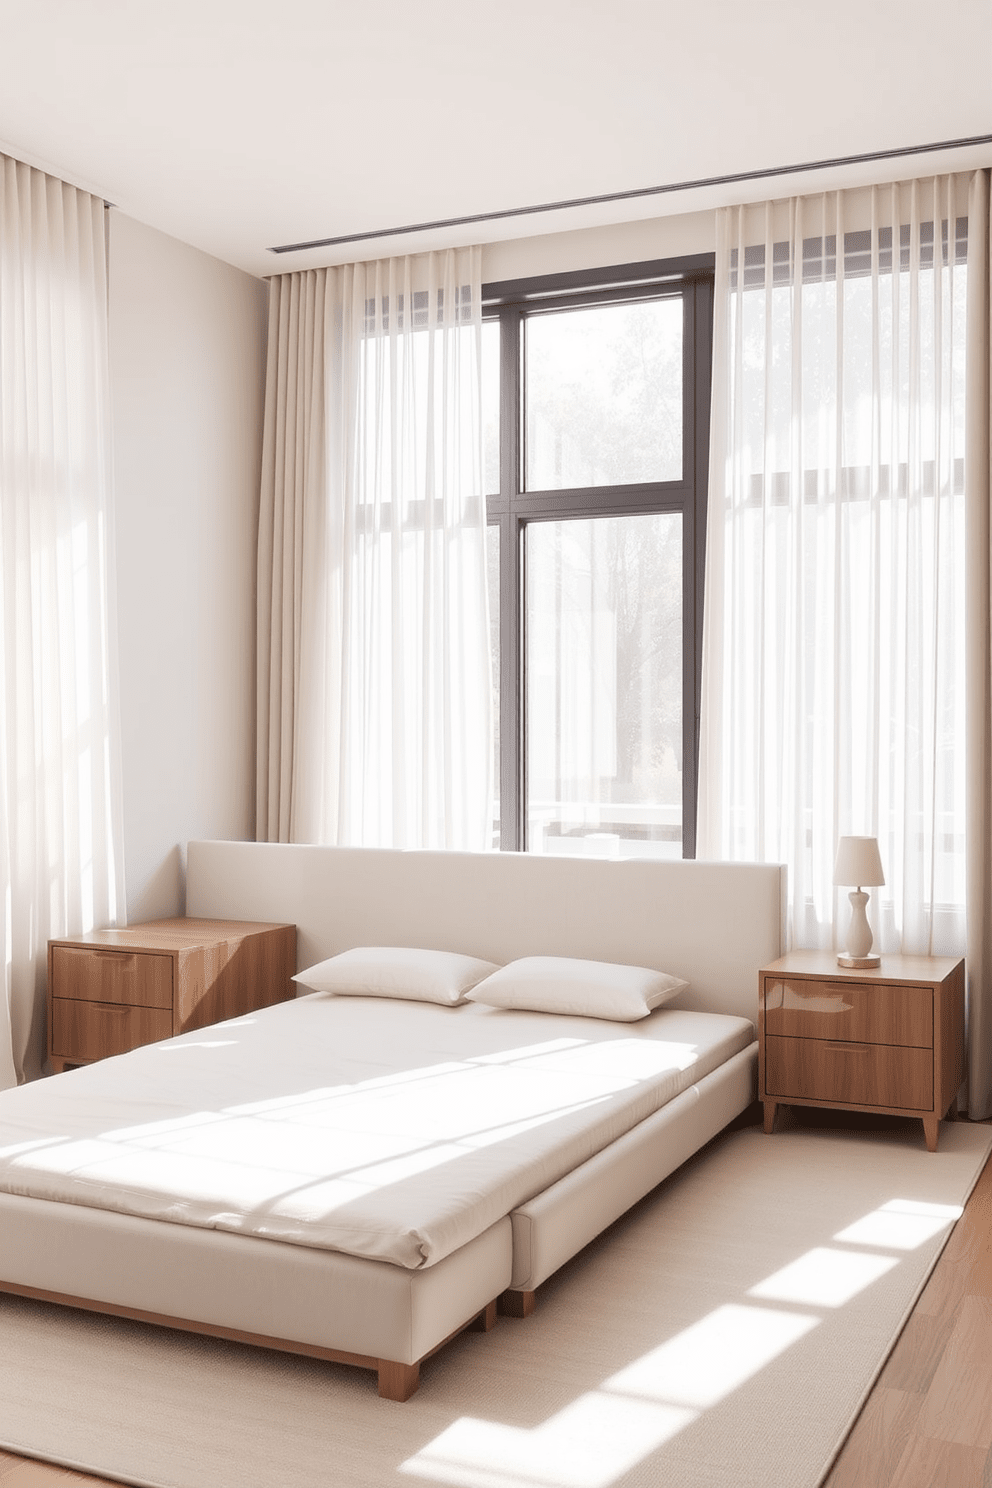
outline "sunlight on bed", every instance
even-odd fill
[[[67,1139],[59,1137],[42,1137],[11,1144],[0,1148],[0,1159],[11,1159],[21,1155],[37,1152],[51,1146],[62,1146]]]
[[[235,1046],[236,1040],[200,1039],[194,1040],[187,1037],[184,1042],[184,1048],[209,1048],[230,1047]],[[162,1052],[166,1052],[170,1046],[168,1042],[163,1047]]]
[[[434,1264],[504,1220],[507,1214],[673,1098],[692,1081],[701,1062],[717,1058],[713,1046],[686,1038],[644,1037],[611,1028],[608,1038],[586,1037],[584,1030],[518,1029],[497,1020],[485,1024],[491,1042],[481,1051],[473,1029],[458,1034],[440,1010],[418,1039],[407,1040],[392,1027],[393,1045],[355,1058],[338,1052],[319,1007],[310,1009],[313,1043],[294,1078],[274,1094],[271,1079],[272,1045],[261,1023],[245,1031],[244,1046],[226,1027],[133,1054],[125,1068],[131,1083],[124,1094],[101,1083],[100,1065],[64,1078],[36,1115],[27,1096],[19,1101],[19,1122],[0,1127],[5,1145],[19,1148],[0,1157],[2,1183],[34,1198],[76,1203],[131,1215],[327,1249],[416,1269]]]
[[[22,1156],[38,1172],[80,1176],[148,1191],[177,1189],[206,1199],[211,1194],[252,1207],[277,1200],[284,1213],[328,1213],[369,1194],[555,1122],[571,1119],[646,1081],[689,1068],[697,1052],[692,1044],[621,1038],[605,1044],[566,1038],[372,1077],[365,1080],[117,1128],[55,1142],[27,1143],[2,1153],[16,1168]],[[180,1047],[223,1047],[233,1041],[183,1040]]]

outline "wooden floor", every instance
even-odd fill
[[[986,1166],[949,1241],[823,1488],[986,1488],[992,1488],[992,1160]]]
[[[989,1161],[933,1273],[823,1488],[992,1488],[992,1165]],[[106,1480],[0,1453],[0,1488],[65,1488],[69,1485],[102,1485]]]

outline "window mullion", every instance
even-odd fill
[[[500,310],[500,678],[500,846],[505,852],[523,849],[523,686],[521,616],[522,612],[522,531],[516,507],[519,496],[521,461],[521,386],[521,312],[518,306],[506,306]]]
[[[695,440],[697,388],[695,378],[696,365],[695,346],[697,297],[695,284],[686,286],[684,297],[683,378],[683,475],[690,485],[683,512],[683,667],[682,686],[683,702],[682,725],[683,755],[682,784],[682,849],[684,858],[695,858],[698,749],[698,660],[696,612],[696,597],[702,595],[702,575],[697,569],[696,519],[698,512],[696,480],[700,462]]]
[[[691,478],[692,491],[685,508],[684,527],[686,541],[683,625],[684,682],[683,857],[696,857],[704,580],[709,451],[709,404],[711,383],[713,295],[713,281],[697,281],[687,288],[689,359],[686,366],[687,437],[684,445],[692,468],[683,472]]]

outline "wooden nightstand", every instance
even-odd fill
[[[772,1132],[777,1104],[831,1107],[921,1117],[928,1149],[936,1151],[940,1119],[953,1108],[964,1076],[964,961],[959,959],[883,955],[880,968],[870,970],[842,968],[830,952],[793,952],[759,971],[759,1096],[764,1106],[764,1130]]]
[[[76,938],[48,942],[48,1050],[53,1071],[87,1063],[294,997],[295,993],[296,929],[294,925],[178,918],[95,932]]]

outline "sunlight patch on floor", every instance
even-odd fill
[[[832,1237],[838,1241],[904,1251],[915,1249],[954,1224],[963,1212],[962,1206],[938,1204],[895,1198]]]
[[[819,1320],[815,1317],[765,1308],[728,1304],[719,1308],[605,1381],[602,1389],[699,1409],[717,1404],[814,1327]]]
[[[865,1252],[816,1247],[749,1290],[748,1295],[761,1299],[786,1302],[809,1306],[838,1307],[848,1302],[898,1263],[897,1258]]]
[[[462,1417],[401,1467],[402,1472],[465,1488],[605,1488],[697,1419],[703,1409],[716,1404],[818,1324],[818,1318],[764,1308],[729,1305],[719,1309],[606,1380],[599,1391],[584,1394],[537,1427],[530,1430]]]
[[[549,1419],[530,1429],[462,1417],[400,1466],[402,1473],[461,1488],[608,1488],[811,1332],[823,1318],[794,1308],[836,1309],[847,1304],[899,1264],[900,1256],[949,1228],[962,1212],[962,1207],[895,1198],[834,1235],[834,1245],[814,1247],[752,1287],[746,1295],[762,1305],[724,1304],[610,1377],[597,1390],[581,1395]],[[847,1249],[847,1245],[870,1246],[875,1250]]]
[[[401,1464],[402,1472],[465,1488],[605,1488],[698,1417],[696,1411],[594,1392],[579,1397],[563,1410],[531,1430],[462,1417],[414,1457]]]

